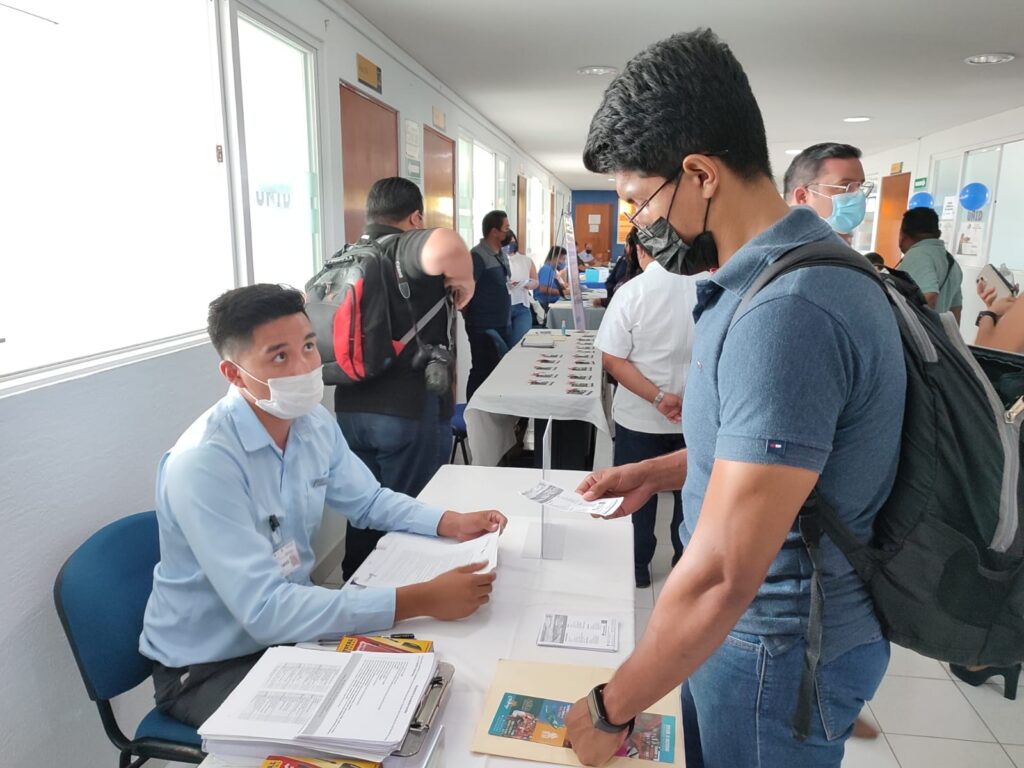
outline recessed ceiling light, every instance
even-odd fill
[[[1014,54],[1006,53],[986,53],[967,57],[964,61],[969,65],[983,65],[1008,63],[1016,58]]]
[[[613,182],[616,180],[612,177],[609,177],[607,180],[608,181]]]
[[[803,150],[799,149],[786,149],[784,154],[794,156],[799,154]]]
[[[851,117],[847,117],[843,119],[843,122],[850,123],[858,123],[870,121],[873,118],[866,116],[853,116]]]
[[[581,67],[576,70],[577,75],[590,76],[598,76],[613,75],[618,73],[618,70],[614,67],[603,65],[590,65],[588,66]]]

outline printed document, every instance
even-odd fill
[[[550,613],[545,616],[537,641],[538,645],[613,652],[618,651],[618,637],[619,621],[608,617],[573,615],[557,613]]]
[[[395,588],[428,581],[452,569],[478,562],[489,563],[480,573],[488,573],[497,566],[499,531],[464,542],[406,533],[390,533],[384,537],[352,578],[352,583],[366,587],[388,587]]]

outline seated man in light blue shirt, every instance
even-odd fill
[[[145,615],[139,650],[153,661],[157,706],[179,720],[197,726],[210,716],[268,646],[389,628],[397,621],[423,615],[449,620],[466,617],[488,601],[495,573],[481,574],[483,562],[451,571],[428,582],[405,587],[341,592],[311,585],[310,575],[315,559],[312,543],[320,527],[325,505],[359,526],[467,540],[504,527],[507,518],[495,510],[462,514],[433,507],[384,488],[349,449],[336,422],[321,405],[323,390],[320,356],[301,292],[261,283],[229,291],[210,304],[209,334],[222,359],[219,370],[231,385],[228,394],[194,422],[162,460],[158,471],[156,500],[161,553]]]

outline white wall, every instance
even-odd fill
[[[105,739],[94,705],[89,701],[54,610],[51,585],[64,559],[86,538],[110,520],[152,507],[157,461],[188,424],[227,389],[216,369],[216,356],[208,343],[25,392],[0,397],[0,522],[6,552],[0,570],[5,588],[0,596],[0,680],[4,694],[0,706],[0,752],[6,765],[45,763],[98,766],[115,764],[114,750]],[[338,81],[355,82],[355,56],[358,51],[382,67],[385,100],[405,118],[429,125],[434,105],[446,111],[448,136],[457,138],[460,128],[510,160],[510,173],[536,175],[568,196],[568,190],[506,137],[341,3],[322,4],[313,0],[270,0],[268,5],[283,15],[292,32],[313,41],[318,46],[320,130],[323,165],[325,249],[330,253],[344,243]],[[153,703],[150,682],[114,703],[122,726],[128,734]]]
[[[211,345],[204,345],[0,399],[0,433],[3,437],[3,452],[0,456],[0,514],[6,553],[0,561],[3,589],[0,593],[0,678],[4,694],[0,699],[0,751],[6,764],[115,765],[114,751],[104,737],[96,709],[88,698],[54,609],[51,589],[59,568],[73,550],[105,523],[126,515],[153,508],[155,472],[159,458],[189,423],[226,391]],[[152,707],[152,687],[148,683],[116,703],[125,731],[130,733],[142,715]]]
[[[957,126],[884,151],[865,156],[862,160],[867,175],[881,177],[889,174],[892,163],[903,162],[903,171],[912,174],[911,178],[931,176],[933,160],[963,153],[971,150],[1024,138],[1024,106]],[[983,307],[975,291],[975,282],[982,265],[961,257],[956,257],[964,272],[963,293],[964,301],[961,324],[961,332],[965,339],[972,342],[976,334],[974,322],[977,314]],[[1010,213],[1004,208],[999,215],[1020,218],[1024,211]]]

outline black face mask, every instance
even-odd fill
[[[661,217],[648,227],[644,228],[637,227],[638,242],[669,272],[684,275],[694,275],[719,267],[717,246],[711,232],[707,230],[707,219],[711,202],[709,198],[704,219],[703,231],[696,237],[691,245],[686,244],[665,217]]]
[[[512,234],[511,229],[505,233],[501,242],[502,247],[507,246],[512,242]]]

